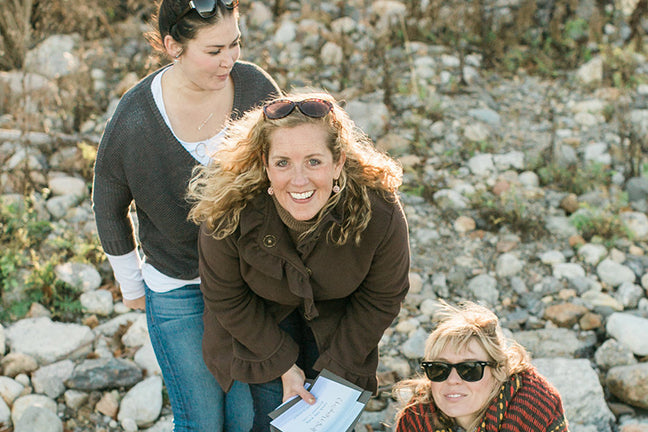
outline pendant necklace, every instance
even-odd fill
[[[207,118],[197,127],[197,130],[200,131],[213,116],[214,113],[212,111]]]

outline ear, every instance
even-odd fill
[[[334,169],[335,174],[334,178],[339,178],[343,167],[346,160],[346,154],[345,152],[341,152],[340,157]]]
[[[183,48],[182,44],[181,44],[170,35],[166,35],[163,40],[164,47],[166,52],[168,56],[175,59],[177,55],[182,52]]]

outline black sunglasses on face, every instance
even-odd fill
[[[421,365],[425,372],[428,379],[434,382],[443,382],[448,378],[453,368],[455,369],[462,380],[469,382],[475,382],[481,380],[483,377],[485,367],[488,366],[494,367],[497,363],[484,361],[467,361],[454,364],[437,361],[425,361],[421,363]]]
[[[231,10],[239,6],[239,0],[191,0],[188,7],[180,14],[173,25],[175,25],[186,15],[194,9],[195,9],[201,18],[206,19],[214,16],[217,12],[217,3],[219,2],[228,9]]]
[[[263,107],[263,111],[266,118],[272,120],[284,118],[291,114],[296,107],[305,115],[312,118],[321,118],[326,116],[333,108],[333,104],[329,101],[317,98],[311,98],[296,102],[284,99],[270,102]]]

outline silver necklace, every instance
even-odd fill
[[[207,118],[197,127],[197,130],[200,131],[213,116],[214,113],[212,111]]]

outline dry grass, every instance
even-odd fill
[[[0,0],[0,69],[10,69],[22,67],[25,54],[28,48],[31,36],[31,23],[33,0]]]

